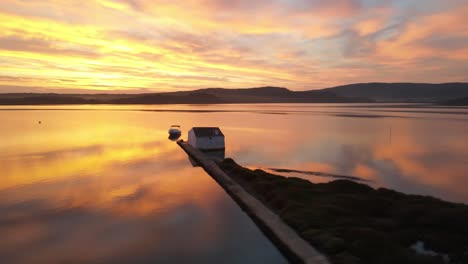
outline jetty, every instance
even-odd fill
[[[215,161],[204,154],[203,152],[184,141],[181,140],[176,143],[188,154],[188,156],[199,164],[233,199],[253,220],[266,235],[292,263],[321,264],[330,264],[329,260],[300,236],[277,215],[233,180],[221,169]]]

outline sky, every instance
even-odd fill
[[[0,5],[0,93],[13,92],[58,92],[62,93],[119,92],[131,93],[187,90],[212,87],[239,88],[266,86],[280,86],[295,90],[308,90],[361,82],[468,82],[468,1],[464,0],[225,0],[188,0],[182,1],[158,0],[1,0]]]

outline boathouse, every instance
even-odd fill
[[[225,150],[225,140],[224,135],[218,127],[193,127],[188,134],[188,143],[192,146],[201,150],[208,151]]]

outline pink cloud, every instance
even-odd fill
[[[97,0],[81,2],[61,0],[34,2],[22,0],[11,0],[0,3],[0,14],[7,22],[0,25],[0,29],[4,34],[0,39],[0,56],[4,58],[0,68],[5,76],[27,78],[12,80],[2,80],[2,85],[31,85],[20,81],[41,76],[41,86],[47,87],[47,78],[56,79],[63,75],[68,79],[76,78],[76,83],[70,89],[102,84],[101,77],[114,81],[109,85],[125,85],[125,79],[139,80],[127,86],[152,89],[155,83],[168,89],[178,85],[185,88],[218,86],[241,87],[265,85],[286,86],[293,89],[318,88],[353,82],[384,81],[393,82],[409,81],[420,82],[468,81],[464,68],[468,69],[468,28],[465,17],[468,12],[468,4],[459,2],[442,7],[442,2],[432,0],[423,6],[395,0],[377,5],[370,5],[358,0],[302,1],[259,0],[255,1],[193,0],[189,1],[149,0]],[[57,85],[50,81],[51,89]]]

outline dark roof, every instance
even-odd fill
[[[197,137],[211,137],[220,136],[224,137],[224,135],[218,127],[193,127],[192,129]]]

